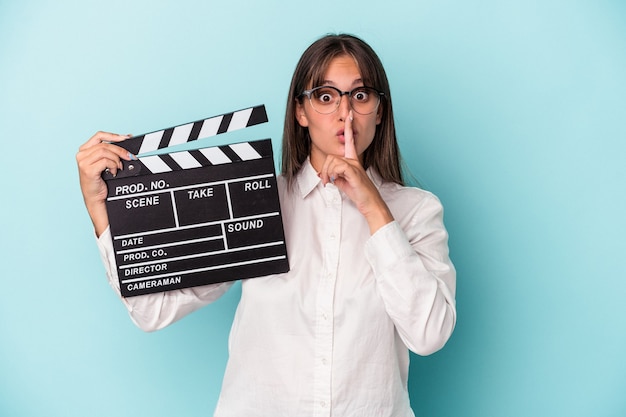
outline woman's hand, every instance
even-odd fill
[[[93,223],[97,236],[101,235],[109,225],[105,202],[107,195],[107,187],[101,175],[106,168],[115,176],[122,167],[121,159],[128,160],[135,158],[127,151],[113,143],[120,142],[130,137],[130,135],[120,135],[104,132],[98,132],[80,147],[76,156],[79,172],[80,185],[86,207]]]
[[[321,171],[320,176],[324,184],[331,182],[347,195],[356,206],[359,211],[366,219],[370,228],[370,233],[373,234],[381,227],[394,220],[392,215],[376,187],[367,175],[358,158],[352,130],[352,110],[345,122],[344,132],[345,146],[344,157],[328,155]]]

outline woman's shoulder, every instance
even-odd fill
[[[385,182],[379,188],[379,192],[391,211],[395,219],[406,232],[410,230],[423,230],[424,225],[429,224],[440,224],[443,218],[444,210],[443,206],[438,197],[430,191],[413,186],[405,186],[395,183]],[[419,229],[410,229],[415,227],[419,227]]]
[[[430,191],[414,186],[402,185],[391,182],[382,182],[379,187],[379,191],[384,200],[388,203],[397,201],[403,204],[415,206],[415,205],[430,204],[440,205],[441,204],[437,196]]]
[[[378,189],[382,197],[388,203],[397,201],[414,206],[414,205],[426,202],[431,201],[435,204],[439,204],[439,200],[433,193],[418,186],[403,185],[383,178],[375,168],[371,167],[367,170],[368,175]]]

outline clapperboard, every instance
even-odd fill
[[[119,277],[121,294],[126,297],[241,279],[258,277],[289,270],[283,227],[276,182],[272,145],[269,139],[160,154],[173,146],[267,122],[265,106],[258,106],[130,138],[117,144],[138,157],[135,161],[123,161],[123,169],[114,177],[108,172],[102,173],[108,188],[106,203]]]

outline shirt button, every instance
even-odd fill
[[[326,358],[323,358],[321,362],[322,362],[323,365],[327,365],[328,362]]]
[[[334,240],[335,239],[335,235],[333,234],[331,234],[330,237],[331,240]]]
[[[325,409],[326,405],[325,401],[321,401],[320,403],[321,407],[324,407]]]

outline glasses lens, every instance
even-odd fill
[[[358,113],[364,115],[369,114],[375,111],[380,101],[380,97],[378,93],[375,89],[367,87],[360,87],[353,90],[350,95],[351,107]]]
[[[333,88],[329,87],[320,87],[313,90],[310,95],[310,101],[313,108],[320,113],[325,114],[334,112],[340,102],[341,96],[339,92]]]

